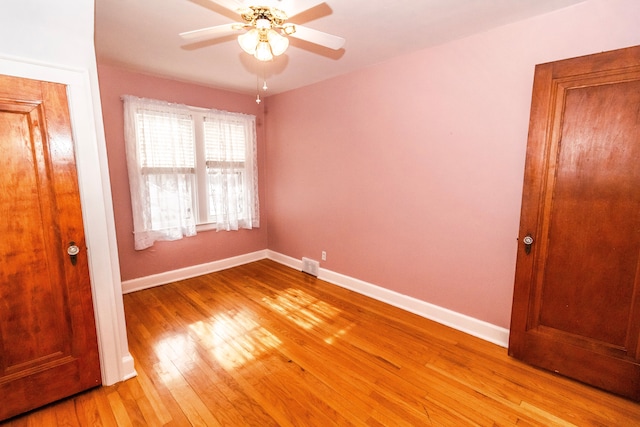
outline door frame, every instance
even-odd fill
[[[101,107],[97,80],[92,81],[89,70],[57,66],[50,64],[30,62],[19,59],[0,57],[0,74],[63,84],[67,85],[70,114],[83,217],[96,324],[103,385],[110,385],[137,376],[128,347],[116,238]]]

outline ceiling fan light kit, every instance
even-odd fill
[[[242,49],[249,54],[254,55],[257,45],[260,41],[260,35],[257,29],[251,29],[251,30],[242,35],[238,36],[238,42]]]
[[[253,28],[246,33],[238,36],[238,43],[245,52],[253,56],[260,61],[269,61],[275,56],[279,56],[285,52],[289,45],[289,40],[271,28],[264,30]]]
[[[289,46],[289,42],[288,38],[283,36],[279,34],[274,30],[270,30],[267,34],[268,41],[274,56],[278,56],[284,53]]]
[[[255,49],[254,57],[261,61],[269,61],[273,59],[273,55],[269,43],[264,41],[260,41]]]
[[[229,10],[235,9],[240,15],[243,22],[239,23],[225,24],[182,33],[179,35],[188,40],[195,39],[209,39],[221,37],[238,31],[247,30],[247,32],[238,36],[238,43],[244,51],[262,61],[269,61],[285,52],[289,45],[288,35],[293,37],[336,50],[341,49],[344,45],[345,39],[340,37],[291,23],[284,23],[288,18],[287,13],[275,7],[253,5],[247,6],[235,0],[209,0]],[[324,2],[323,0],[298,0],[299,6],[294,12],[295,15],[312,8]]]
[[[278,9],[259,6],[252,6],[240,14],[245,23],[245,27],[252,28],[246,33],[238,36],[238,41],[242,49],[249,54],[253,55],[257,59],[261,61],[269,61],[285,52],[289,44],[289,39],[278,32],[281,31],[285,34],[293,34],[295,29],[292,24],[286,28],[293,28],[292,33],[286,33],[282,26],[287,17],[285,13]]]
[[[240,46],[244,51],[262,62],[270,61],[276,56],[282,55],[288,49],[290,36],[335,50],[341,49],[344,45],[346,39],[292,23],[284,23],[288,18],[287,13],[275,7],[243,4],[236,0],[209,0],[218,5],[230,10],[235,9],[242,19],[242,23],[225,24],[181,33],[180,36],[187,40],[198,39],[209,39],[221,37],[240,31],[247,30],[244,34],[239,35],[237,39]],[[290,8],[294,9],[293,16],[321,4],[325,0],[297,0],[295,5],[288,3]],[[268,4],[276,0],[261,0]],[[260,103],[259,93],[255,102]],[[262,89],[266,90],[266,80]]]

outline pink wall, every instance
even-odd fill
[[[139,74],[104,65],[98,66],[122,280],[127,280],[235,256],[267,248],[298,259],[304,256],[320,260],[321,251],[328,252],[323,267],[507,328],[509,324],[516,253],[521,192],[534,64],[640,44],[637,19],[640,14],[640,3],[635,0],[590,0],[573,7],[395,59],[352,74],[266,99],[264,113],[252,97]],[[128,181],[124,154],[122,101],[123,93],[252,114],[258,116],[261,214],[262,227],[258,230],[233,232],[202,232],[198,236],[174,242],[158,242],[146,251],[134,251]]]
[[[261,225],[259,229],[228,232],[204,231],[193,237],[171,242],[156,242],[152,247],[142,251],[134,251],[131,205],[124,147],[123,112],[122,95],[126,94],[163,100],[190,105],[257,115],[259,170],[259,179],[264,181],[266,176],[264,157],[263,112],[252,97],[130,72],[101,64],[98,68],[109,169],[114,207],[115,222],[122,281],[214,261],[265,249],[267,244],[267,226],[265,185],[260,185],[261,215]]]
[[[528,122],[534,64],[640,44],[640,3],[635,0],[593,0],[562,10],[403,57],[357,72],[267,99],[267,185],[269,225],[268,248],[298,259],[304,256],[320,260],[322,250],[327,252],[327,261],[320,266],[501,326],[509,327]]]

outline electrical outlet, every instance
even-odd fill
[[[321,256],[322,261],[326,261],[327,258],[326,251],[322,251]]]

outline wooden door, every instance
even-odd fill
[[[536,66],[525,173],[509,350],[509,354],[524,361],[635,400],[640,400],[640,137],[640,46]],[[524,241],[528,235],[534,242],[528,246]]]
[[[74,156],[72,137],[65,85],[0,76],[0,383],[0,420],[7,418],[100,384],[101,380],[94,315]],[[70,246],[77,246],[79,250],[74,263],[67,252]]]

